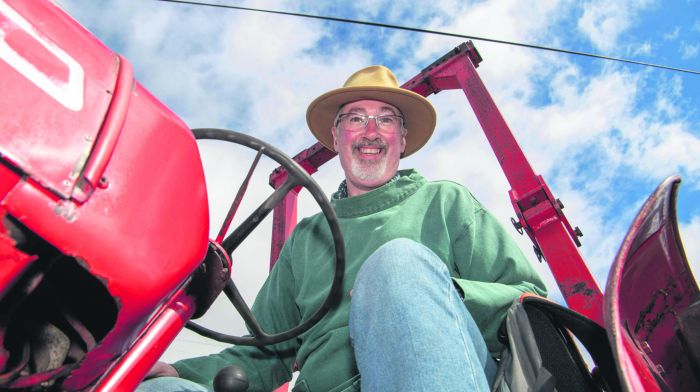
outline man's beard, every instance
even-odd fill
[[[373,147],[382,149],[381,153],[382,155],[381,159],[377,160],[366,160],[356,157],[351,161],[351,171],[353,175],[363,181],[374,181],[380,179],[385,173],[388,162],[386,150],[387,146],[384,142],[379,139],[376,139],[371,141],[367,140],[360,141],[353,144],[353,153],[358,152],[361,147]]]
[[[388,161],[386,154],[379,160],[371,160],[353,159],[351,163],[351,171],[354,176],[363,181],[374,181],[380,179],[385,173],[387,167]]]

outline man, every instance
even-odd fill
[[[307,121],[313,134],[324,146],[337,151],[346,178],[331,199],[344,235],[347,256],[343,299],[316,325],[297,339],[265,348],[233,347],[214,355],[180,361],[171,366],[159,363],[152,375],[176,375],[208,387],[219,369],[233,363],[246,370],[253,391],[268,391],[290,379],[295,362],[301,371],[293,391],[457,391],[488,391],[495,372],[494,358],[502,348],[495,335],[511,302],[525,291],[545,295],[544,284],[509,236],[498,223],[464,187],[451,182],[428,182],[414,170],[398,170],[400,158],[414,153],[426,143],[434,130],[437,116],[431,104],[422,96],[400,88],[392,71],[382,66],[372,66],[352,74],[343,87],[319,96],[308,108]],[[289,329],[320,306],[329,288],[333,267],[330,233],[323,217],[317,214],[300,222],[285,245],[274,268],[257,297],[252,310],[266,331]],[[143,390],[151,384],[154,390],[203,390],[164,386],[186,383],[179,379],[156,379],[142,384]]]

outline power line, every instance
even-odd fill
[[[674,67],[659,64],[644,62],[621,58],[564,49],[497,39],[446,32],[398,25],[326,16],[292,12],[228,5],[182,0],[155,0],[164,2],[204,6],[256,12],[299,17],[321,20],[363,25],[430,34],[474,40],[528,48],[560,53],[594,58],[625,63],[691,74],[700,75],[700,71],[693,70]]]

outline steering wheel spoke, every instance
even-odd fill
[[[196,139],[218,140],[238,144],[256,150],[257,153],[244,181],[238,191],[215,241],[230,255],[259,225],[276,206],[284,200],[288,193],[299,187],[306,188],[319,205],[330,229],[335,249],[335,271],[329,293],[319,309],[298,325],[288,330],[271,334],[262,329],[250,308],[244,301],[232,279],[228,281],[223,291],[242,317],[251,332],[251,336],[233,336],[216,332],[191,322],[186,323],[188,328],[204,336],[223,342],[242,345],[253,345],[260,346],[278,343],[298,336],[309,329],[316,323],[333,307],[339,302],[341,288],[345,267],[345,257],[344,242],[336,215],[323,191],[305,170],[289,157],[272,146],[248,135],[228,130],[207,128],[193,130]],[[260,204],[228,237],[224,237],[240,205],[252,175],[255,170],[262,155],[272,159],[282,166],[287,172],[287,180]]]
[[[219,231],[215,242],[221,244],[233,218],[239,207],[243,197],[246,191],[251,177],[262,155],[263,155],[264,147],[257,151],[257,153],[253,161],[244,181],[239,188],[232,204]]]
[[[237,288],[232,280],[229,279],[225,288],[224,287],[224,292],[237,310],[254,336],[259,336],[265,333],[264,332],[253,315],[251,310],[246,304]]]
[[[276,190],[264,201],[258,206],[254,212],[250,215],[227,237],[223,241],[221,245],[227,252],[232,253],[267,216],[286,196],[293,188],[299,185],[295,182],[288,180],[280,187]]]

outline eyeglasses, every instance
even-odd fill
[[[376,116],[359,114],[357,113],[346,113],[338,115],[336,122],[336,126],[342,123],[344,129],[350,131],[358,131],[366,128],[370,119],[374,119],[376,127],[381,130],[393,132],[402,129],[404,120],[402,116],[394,115],[380,115]]]

